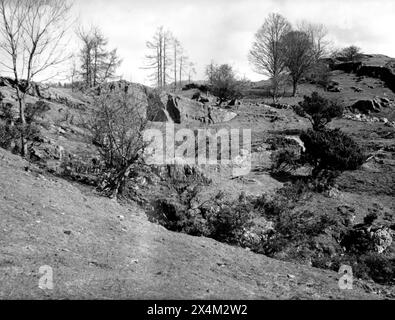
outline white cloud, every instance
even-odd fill
[[[157,27],[163,25],[174,33],[181,41],[188,52],[191,60],[197,63],[198,78],[203,78],[205,66],[213,59],[218,63],[231,63],[241,76],[245,75],[253,80],[259,80],[263,77],[254,73],[248,63],[247,56],[255,33],[270,12],[280,12],[293,23],[304,19],[312,22],[325,24],[335,45],[342,46],[356,44],[368,53],[382,53],[395,57],[395,39],[392,34],[395,29],[395,1],[391,0],[360,1],[332,0],[321,1],[305,0],[182,0],[75,0],[74,13],[84,25],[94,24],[100,26],[104,34],[109,38],[110,46],[117,48],[124,61],[120,71],[125,79],[137,82],[147,83],[147,71],[140,68],[144,65],[145,42],[151,38]]]

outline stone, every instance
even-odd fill
[[[362,89],[358,87],[351,87],[351,89],[352,89],[356,92],[358,93],[363,92],[363,89]]]
[[[373,112],[375,112],[376,113],[381,111],[381,105],[375,100],[359,100],[361,101],[357,101],[351,108],[352,110],[361,112],[362,114],[367,115]]]
[[[381,228],[373,233],[372,238],[374,242],[376,251],[380,254],[384,253],[392,244],[393,240],[390,230],[387,228]]]

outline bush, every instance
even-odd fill
[[[187,90],[197,89],[205,93],[209,91],[209,87],[206,85],[201,85],[193,83],[185,85],[182,89],[184,91],[189,91]]]
[[[303,258],[310,258],[314,256],[315,246],[314,238],[324,233],[326,229],[337,224],[333,217],[326,215],[319,216],[310,211],[298,212],[293,213],[287,210],[281,212],[277,218],[275,224],[275,232],[273,237],[269,238],[269,241],[263,244],[263,253],[274,258],[279,253],[287,253],[291,259],[296,258],[301,251],[305,253]],[[293,253],[299,253],[294,255]]]
[[[12,146],[12,142],[15,141],[18,137],[18,133],[17,129],[13,126],[8,125],[2,122],[0,122],[0,146],[1,148],[9,150]]]
[[[358,260],[358,263],[354,271],[356,275],[361,278],[367,279],[371,278],[376,282],[380,284],[386,284],[391,285],[395,283],[395,259],[390,259],[382,255],[375,253],[370,253],[360,257]]]
[[[286,174],[295,169],[299,164],[300,155],[297,154],[294,150],[284,149],[283,150],[277,151],[272,153],[271,158],[273,165],[272,163],[271,171],[275,174],[280,174],[284,173]]]
[[[361,60],[363,56],[363,55],[360,48],[355,46],[349,46],[351,47],[347,47],[342,50],[341,50],[340,54],[339,54],[341,58],[347,62],[357,62]]]
[[[335,171],[339,171],[356,170],[362,165],[365,159],[362,150],[354,140],[339,130],[325,130],[317,131],[309,130],[301,135],[301,139],[305,145],[306,151],[304,155],[304,161],[305,161],[313,166],[313,176],[317,177],[319,173],[324,170]]]
[[[218,212],[215,213],[209,220],[209,224],[211,231],[211,236],[213,239],[231,244],[239,244],[245,229],[246,228],[251,225],[251,220],[252,216],[251,214],[250,207],[245,204],[241,203],[237,202],[230,204],[223,205]]]
[[[93,119],[87,125],[92,137],[92,143],[98,147],[101,159],[107,168],[108,177],[103,180],[101,191],[110,196],[122,195],[125,186],[126,180],[131,173],[134,165],[140,160],[148,143],[144,141],[143,134],[148,122],[147,114],[143,112],[144,108],[142,106],[143,102],[140,98],[130,94],[122,92],[100,96],[95,99],[96,109],[93,115]]]
[[[334,119],[342,116],[344,112],[344,107],[338,103],[334,101],[332,101],[320,96],[317,92],[313,92],[311,96],[305,96],[304,101],[294,108],[295,111],[298,115],[309,119],[313,126],[313,130],[322,130],[329,123]]]
[[[30,124],[34,122],[38,117],[42,117],[44,113],[45,113],[50,110],[50,108],[49,104],[44,101],[40,100],[34,104],[27,103],[26,105],[25,112],[26,123]]]
[[[331,70],[329,66],[325,63],[323,62],[319,62],[315,65],[314,65],[312,69],[306,77],[306,80],[312,83],[317,84],[322,87],[325,88],[330,84],[331,80]]]
[[[270,149],[271,151],[275,151],[288,148],[298,149],[301,147],[300,146],[297,141],[294,140],[280,135],[281,136],[275,136],[271,138],[267,139],[266,143],[270,145]]]
[[[211,93],[219,99],[219,105],[228,100],[237,99],[242,98],[242,91],[244,84],[242,81],[238,81],[235,76],[233,69],[230,65],[225,64],[220,66],[213,66],[210,70],[208,75],[209,79],[209,88]]]

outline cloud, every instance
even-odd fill
[[[152,36],[157,28],[162,25],[169,29],[179,38],[191,58],[197,65],[197,78],[203,78],[205,66],[213,60],[219,63],[231,63],[241,76],[246,76],[254,80],[262,79],[261,75],[254,73],[247,60],[248,53],[255,33],[270,12],[277,12],[284,15],[294,24],[302,20],[325,24],[329,31],[330,37],[335,46],[358,45],[367,53],[383,53],[395,57],[395,39],[391,34],[395,27],[395,1],[391,0],[347,0],[325,0],[321,1],[305,0],[167,0],[76,0],[74,10],[74,16],[79,16],[83,25],[97,24],[109,39],[110,46],[117,48],[124,61],[119,71],[125,79],[148,84],[147,71],[142,69],[146,52],[145,44]]]

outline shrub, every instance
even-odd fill
[[[49,104],[44,101],[40,100],[34,104],[28,103],[26,104],[25,113],[26,122],[29,124],[33,123],[38,117],[42,117],[44,113],[45,113],[50,110],[50,108]]]
[[[273,256],[281,252],[298,252],[301,250],[313,257],[314,254],[315,244],[314,238],[324,233],[327,228],[336,225],[336,221],[328,215],[323,215],[319,216],[312,212],[308,211],[291,213],[293,212],[287,210],[282,212],[277,218],[275,224],[275,232],[273,237],[269,238],[269,241],[263,245],[263,250],[266,255]]]
[[[193,89],[197,89],[205,93],[209,91],[209,87],[206,85],[201,85],[193,83],[185,85],[182,89],[183,91],[187,91]]]
[[[8,125],[2,122],[0,122],[0,147],[4,149],[10,149],[12,144],[12,142],[16,140],[18,136],[18,132],[16,128],[13,126]]]
[[[312,83],[317,84],[323,88],[327,88],[331,81],[331,70],[327,63],[322,62],[318,62],[318,63],[314,65],[308,75],[306,76],[306,80],[310,81]]]
[[[363,55],[360,48],[355,46],[349,46],[351,47],[347,47],[342,50],[341,50],[340,54],[339,54],[341,58],[348,62],[357,62],[361,60],[363,56]]]
[[[294,150],[284,149],[283,150],[277,151],[272,153],[271,158],[272,162],[272,166],[271,171],[276,174],[281,173],[289,173],[290,171],[295,169],[300,163],[300,157]]]
[[[356,142],[350,137],[338,130],[325,130],[317,131],[309,130],[301,135],[301,139],[305,145],[306,151],[304,155],[304,161],[305,161],[313,166],[313,176],[317,177],[319,173],[324,170],[339,171],[355,170],[362,165],[365,159],[363,152]]]
[[[300,146],[297,141],[294,140],[280,135],[281,136],[275,136],[271,138],[267,139],[266,144],[267,142],[270,146],[270,150],[275,151],[288,148],[295,148],[299,149],[301,147]]]
[[[233,69],[230,65],[225,64],[220,66],[213,66],[210,70],[208,74],[209,80],[209,86],[210,92],[214,95],[219,98],[219,105],[228,100],[237,99],[242,97],[243,82],[236,79]]]
[[[134,95],[122,92],[118,93],[103,95],[96,98],[95,102],[97,109],[94,114],[92,119],[88,126],[93,142],[98,148],[102,162],[107,166],[108,177],[103,182],[101,190],[111,196],[115,196],[123,193],[127,177],[131,174],[133,166],[139,161],[147,145],[143,137],[144,131],[148,122],[147,115],[143,113],[144,108],[142,106],[143,101]]]
[[[40,136],[40,131],[36,124],[33,122],[33,118],[25,118],[30,120],[24,125],[21,124],[19,119],[16,119],[12,111],[12,104],[6,103],[0,103],[1,108],[0,111],[0,147],[6,149],[10,149],[14,142],[17,151],[20,141],[22,135],[27,140],[32,142],[37,141]],[[26,109],[29,110],[29,108]]]
[[[344,107],[338,103],[334,101],[332,101],[320,96],[317,92],[313,92],[311,96],[305,96],[304,101],[294,108],[295,111],[298,115],[309,119],[313,126],[313,130],[321,130],[329,123],[334,119],[343,115],[344,111]]]
[[[241,203],[237,201],[237,202],[229,204],[223,205],[214,215],[209,218],[209,223],[211,231],[211,237],[216,240],[232,244],[238,244],[240,241],[245,229],[251,224],[251,220],[252,216],[250,211],[251,207],[245,205],[245,203]]]
[[[313,177],[312,178],[310,182],[310,188],[311,190],[316,192],[321,193],[328,191],[335,186],[335,184],[336,178],[341,174],[337,171],[327,170],[323,170],[319,172],[318,171],[317,176]]]
[[[358,260],[358,263],[354,271],[358,277],[363,278],[371,278],[376,282],[382,284],[386,284],[390,285],[395,283],[395,259],[390,259],[384,256],[377,253],[370,253],[360,257]]]

